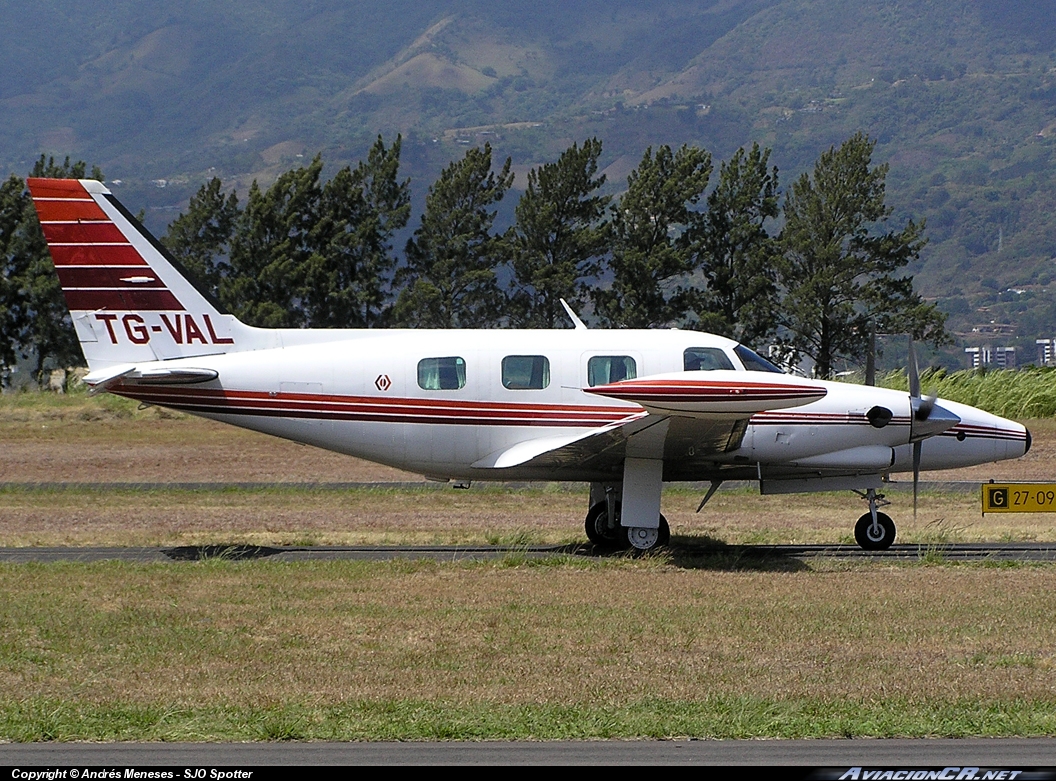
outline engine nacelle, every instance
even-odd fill
[[[821,384],[785,375],[724,370],[704,372],[679,372],[648,376],[584,389],[585,392],[636,403],[652,413],[705,418],[742,417],[761,411],[801,406],[824,398],[828,391]]]

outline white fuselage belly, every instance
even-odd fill
[[[613,476],[586,464],[570,464],[558,470],[521,465],[503,469],[473,467],[475,463],[526,440],[575,434],[643,414],[638,404],[588,394],[587,360],[594,355],[617,355],[633,357],[639,377],[681,370],[686,347],[734,344],[719,337],[680,331],[485,331],[381,331],[344,341],[167,361],[217,370],[217,381],[189,387],[133,387],[117,391],[132,397],[429,476],[484,480],[530,479],[607,480]],[[905,392],[839,383],[823,383],[829,395],[810,404],[752,415],[740,447],[678,472],[677,479],[709,480],[735,467],[751,465],[812,474],[838,469],[883,473],[911,469],[910,402]],[[921,469],[945,469],[1023,455],[1026,433],[1020,425],[963,405],[940,401],[963,419],[952,430],[923,442]],[[503,357],[539,354],[549,359],[550,380],[545,389],[508,389],[501,382],[500,367]],[[465,385],[457,390],[425,390],[418,386],[417,368],[420,359],[458,355],[465,363]],[[865,415],[875,404],[887,407],[894,415],[882,429],[872,426]]]

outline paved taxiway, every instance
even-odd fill
[[[537,558],[560,556],[600,557],[625,554],[597,548],[589,545],[540,546],[344,546],[276,547],[233,544],[200,546],[160,547],[22,547],[0,548],[0,563],[75,561],[87,562],[117,560],[139,563],[193,561],[214,558],[233,560],[266,559],[279,561],[428,559],[439,561],[460,561],[498,559],[513,555]],[[675,543],[669,549],[674,556],[685,559],[715,555],[725,555],[743,559],[747,557],[777,561],[782,559],[843,558],[859,559],[874,558],[908,560],[939,557],[951,561],[989,560],[1042,562],[1056,560],[1056,543],[994,543],[898,544],[885,551],[865,551],[851,545],[756,545],[702,546]]]
[[[1056,739],[991,739],[726,740],[612,741],[546,742],[344,743],[134,744],[128,743],[94,744],[64,743],[0,744],[0,764],[30,766],[149,766],[190,767],[213,766],[455,764],[462,765],[608,765],[635,764],[664,765],[691,764],[728,766],[751,765],[835,767],[843,766],[926,767],[969,766],[1009,768],[1056,767]]]

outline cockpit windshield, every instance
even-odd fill
[[[733,350],[742,363],[746,371],[756,372],[785,373],[784,371],[745,346],[738,344]]]

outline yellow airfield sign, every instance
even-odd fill
[[[1014,512],[1021,513],[1056,512],[1056,484],[1020,483],[1007,484],[987,483],[982,485],[982,514],[997,512]]]

